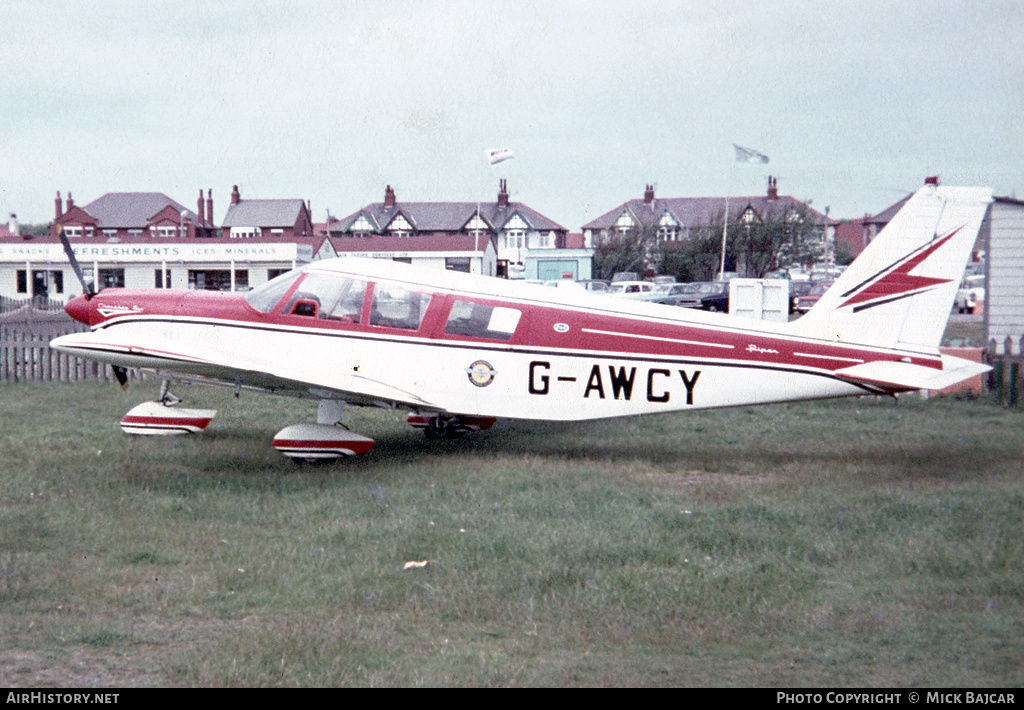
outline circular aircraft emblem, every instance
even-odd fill
[[[497,373],[487,361],[479,360],[470,365],[466,370],[468,376],[471,383],[479,387],[484,387],[489,385],[494,379]]]
[[[556,323],[553,327],[554,330],[559,333],[567,333],[570,329],[570,325],[563,323]]]

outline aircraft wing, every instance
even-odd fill
[[[920,390],[940,390],[991,370],[991,366],[948,355],[942,355],[942,370],[904,362],[878,361],[865,363],[835,371],[835,375],[848,381],[895,391]]]
[[[205,347],[200,343],[149,337],[144,347],[118,343],[106,338],[96,338],[92,332],[82,332],[59,337],[51,342],[52,347],[68,354],[124,367],[154,370],[163,375],[186,379],[194,377],[273,392],[290,392],[322,398],[336,397],[356,404],[415,407],[421,409],[444,409],[438,404],[426,401],[416,394],[361,374],[308,366],[304,360],[296,358],[279,358],[257,361],[243,352],[232,353],[230,358],[217,349]]]

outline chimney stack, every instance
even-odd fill
[[[769,184],[767,192],[767,200],[778,200],[777,179],[771,176],[768,177]]]
[[[16,215],[15,213],[11,213],[10,216],[9,227],[9,231],[12,236],[19,236],[19,227]]]
[[[214,218],[212,193],[212,189],[207,189],[207,219],[210,227],[215,227],[213,216]]]
[[[66,211],[69,212],[73,209],[74,205],[73,199],[71,194],[69,191],[67,198],[66,205],[67,203]]]
[[[939,176],[930,176],[925,178],[924,184],[937,187],[939,184]]]
[[[498,208],[508,206],[509,202],[509,196],[507,190],[507,182],[504,178],[499,181],[499,191],[497,201]]]
[[[390,185],[387,185],[385,190],[384,205],[386,207],[394,207],[396,203],[396,196],[394,191]]]
[[[644,203],[649,205],[653,204],[655,195],[654,186],[649,184],[646,187],[644,197]]]
[[[237,205],[240,201],[240,194],[238,186],[234,184],[231,197],[231,205]]]
[[[198,226],[205,226],[204,208],[204,204],[202,191],[200,188],[197,204]]]
[[[55,201],[55,221],[60,219],[63,213],[62,206],[62,200],[61,195],[59,191],[57,191]]]

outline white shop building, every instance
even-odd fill
[[[175,242],[141,240],[133,243],[112,243],[103,239],[80,238],[72,240],[72,248],[87,280],[96,284],[97,289],[106,287],[198,289],[228,291],[248,291],[281,273],[312,261],[312,244],[274,241],[244,240],[194,240]],[[64,302],[83,291],[57,238],[37,237],[0,240],[0,296],[12,299],[45,298]]]

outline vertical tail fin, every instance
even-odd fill
[[[992,198],[989,188],[962,188],[927,185],[915,193],[897,214],[809,312],[793,324],[798,334],[836,341],[934,351],[938,348],[968,259]]]

